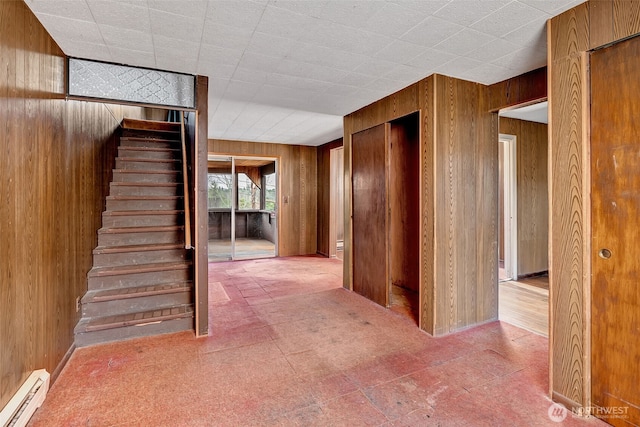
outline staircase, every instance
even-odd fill
[[[93,252],[93,267],[88,274],[88,291],[81,300],[82,317],[75,329],[75,341],[77,347],[131,338],[194,329],[192,266],[189,252],[185,247],[180,127],[179,123],[144,121],[125,119],[113,177],[102,218],[102,227],[98,232],[98,245]]]

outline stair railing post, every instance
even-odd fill
[[[183,189],[184,210],[185,232],[185,249],[192,249],[191,241],[190,208],[190,204],[188,180],[187,154],[186,149],[185,124],[184,112],[180,111],[181,145],[182,157]]]

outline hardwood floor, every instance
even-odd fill
[[[549,316],[548,311],[548,277],[537,277],[533,278],[523,279],[519,281],[507,281],[499,283],[499,319],[503,321],[543,336],[548,337],[548,320]],[[546,290],[544,284],[546,278]]]

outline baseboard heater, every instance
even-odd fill
[[[21,427],[26,426],[36,409],[40,407],[44,401],[49,388],[50,379],[50,375],[46,370],[42,369],[33,372],[3,409],[0,412],[0,426],[5,427]]]

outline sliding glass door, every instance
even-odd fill
[[[277,183],[277,164],[275,159],[233,156],[229,157],[209,156],[209,261],[222,261],[273,257],[277,256],[277,214],[278,210]]]

